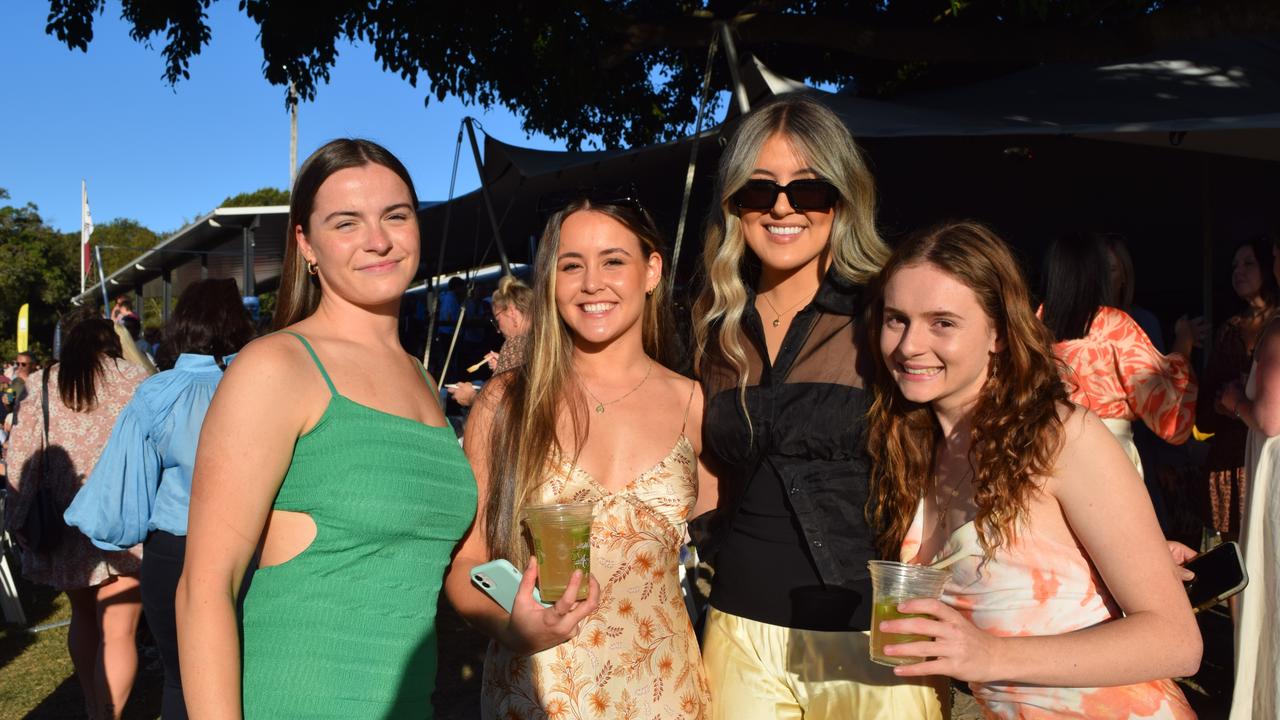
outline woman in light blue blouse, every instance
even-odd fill
[[[156,362],[164,370],[142,383],[117,419],[110,438],[96,466],[64,516],[68,524],[78,528],[99,548],[116,551],[145,541],[141,575],[143,607],[147,621],[159,647],[166,675],[161,713],[164,720],[186,719],[179,671],[174,606],[175,589],[183,567],[190,488],[197,443],[204,417],[227,362],[255,334],[234,280],[212,279],[195,282],[182,294],[166,332]]]

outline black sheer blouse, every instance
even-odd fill
[[[711,602],[718,610],[769,624],[817,630],[866,630],[869,626],[872,591],[865,562],[875,558],[874,539],[863,513],[868,499],[869,461],[866,451],[866,416],[871,399],[862,379],[871,373],[861,320],[860,289],[829,270],[812,302],[795,316],[772,365],[769,361],[760,318],[751,295],[743,321],[744,346],[750,367],[745,402],[751,419],[750,428],[743,413],[734,372],[713,346],[703,363],[702,380],[707,400],[703,429],[704,447],[720,468],[725,518],[721,530]]]

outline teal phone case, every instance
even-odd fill
[[[470,575],[473,584],[489,596],[509,613],[511,612],[518,589],[522,579],[522,573],[505,559],[499,559],[476,566],[471,570]],[[545,607],[550,607],[551,603],[542,602],[537,586],[533,590],[533,598]]]

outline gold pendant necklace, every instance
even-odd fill
[[[633,388],[621,396],[612,400],[606,402],[602,401],[596,396],[591,391],[579,377],[579,384],[596,403],[594,410],[597,414],[604,414],[607,405],[614,404],[624,399],[638,390],[644,385],[651,373],[653,365],[653,361],[651,357],[645,374],[641,381]]]
[[[759,297],[763,298],[775,315],[775,317],[771,322],[772,326],[776,328],[780,326],[782,316],[789,313],[802,304],[812,299],[816,294],[817,290],[815,289],[814,293],[803,298],[798,302],[785,309],[783,312],[779,312],[765,294],[760,293]]]

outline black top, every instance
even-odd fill
[[[702,382],[708,399],[703,428],[704,447],[720,467],[726,517],[710,603],[719,610],[769,624],[815,630],[866,630],[870,623],[871,587],[865,562],[875,558],[874,539],[865,518],[870,466],[866,451],[866,416],[871,398],[864,388],[865,337],[855,319],[861,311],[859,287],[828,271],[813,301],[794,317],[773,364],[769,363],[761,322],[752,293],[743,316],[743,338],[749,368],[746,398],[750,428],[742,410],[735,372],[714,347],[704,362]]]

